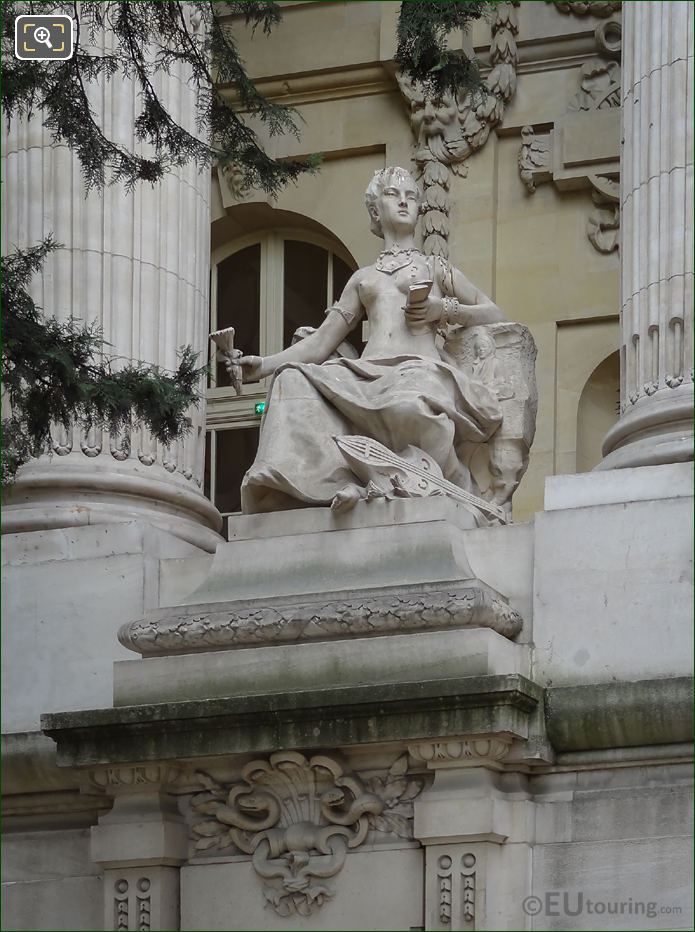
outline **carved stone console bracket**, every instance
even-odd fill
[[[620,209],[619,203],[620,151],[620,116],[621,84],[619,59],[621,47],[621,23],[614,20],[600,22],[595,31],[596,44],[603,56],[583,63],[579,75],[579,88],[564,114],[557,117],[551,129],[538,132],[530,124],[522,128],[518,161],[520,178],[530,194],[534,194],[539,185],[552,182],[559,191],[583,189],[590,190],[595,209],[587,218],[587,237],[597,251],[608,254],[619,248]],[[596,5],[582,4],[588,8]]]

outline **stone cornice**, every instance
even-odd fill
[[[59,766],[115,765],[262,751],[344,746],[390,741],[415,743],[437,737],[506,735],[526,739],[529,719],[543,697],[540,687],[520,675],[498,675],[298,692],[227,699],[199,700],[45,715],[42,719],[43,731],[57,742]]]
[[[563,752],[586,751],[678,743],[692,741],[693,729],[693,680],[688,676],[675,678],[548,688],[546,692],[545,716],[548,736],[555,750]]]

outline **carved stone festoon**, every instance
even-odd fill
[[[260,881],[264,902],[281,916],[310,916],[335,894],[330,881],[342,870],[349,851],[359,848],[372,833],[412,840],[412,803],[422,788],[422,780],[408,778],[408,755],[398,756],[385,775],[364,779],[347,770],[335,754],[318,754],[310,757],[286,750],[244,765],[239,783],[223,784],[201,770],[195,776],[204,789],[190,799],[190,820],[196,858],[212,853],[248,854]]]
[[[424,253],[448,257],[451,174],[464,177],[467,173],[467,159],[484,146],[492,130],[502,121],[506,107],[513,97],[516,89],[518,15],[516,9],[518,1],[496,3],[491,22],[490,71],[485,80],[487,92],[482,98],[469,94],[455,97],[447,93],[436,99],[429,97],[401,73],[397,77],[401,91],[410,108],[410,122],[416,142],[413,158],[424,187],[422,235]]]
[[[569,102],[565,113],[555,118],[552,128],[537,133],[532,125],[522,126],[518,162],[520,178],[530,194],[534,194],[539,185],[551,182],[560,190],[586,189],[590,191],[595,210],[587,217],[587,238],[598,252],[610,253],[619,248],[620,214],[619,180],[620,176],[620,133],[621,71],[619,62],[621,51],[621,23],[616,20],[605,20],[597,25],[595,32],[596,45],[602,56],[586,61],[580,68],[577,92]],[[584,4],[584,15],[610,16],[620,4]]]

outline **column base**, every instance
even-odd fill
[[[604,459],[595,469],[602,470],[659,465],[693,460],[694,454],[693,431],[693,386],[690,382],[673,389],[663,388],[651,396],[643,396],[627,411],[607,434],[603,447]]]
[[[218,511],[196,486],[181,476],[170,473],[158,465],[136,467],[130,461],[105,469],[96,464],[60,463],[46,456],[23,467],[17,480],[3,499],[2,532],[7,534],[138,520],[143,521],[209,552],[214,552],[221,539],[219,532],[222,522]]]

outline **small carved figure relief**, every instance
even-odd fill
[[[620,67],[617,62],[600,59],[592,59],[581,66],[580,73],[580,89],[568,105],[568,111],[573,112],[616,108],[620,108]]]
[[[518,156],[518,161],[520,177],[530,194],[535,193],[537,184],[551,179],[552,175],[549,168],[550,162],[550,148],[547,138],[536,136],[533,126],[522,126],[521,135],[522,142]]]
[[[455,494],[481,524],[508,519],[514,482],[506,484],[505,499],[485,499],[469,465],[475,454],[484,459],[491,438],[500,430],[502,400],[508,397],[507,379],[496,360],[476,363],[481,372],[495,369],[495,379],[474,377],[440,346],[439,332],[499,323],[505,318],[494,303],[443,258],[423,255],[413,242],[422,196],[415,181],[407,170],[395,167],[377,171],[365,194],[373,232],[384,239],[384,247],[374,264],[354,273],[338,301],[328,309],[324,324],[277,355],[264,358],[252,356],[234,357],[234,367],[240,369],[244,381],[255,381],[274,374],[264,415],[257,458],[242,483],[242,510],[246,513],[274,511],[306,505],[328,505],[340,512],[376,496],[376,491],[353,456],[355,442],[374,441],[375,456],[381,444],[394,463],[392,488],[404,481],[403,462],[432,465],[431,474],[442,480],[426,494]],[[359,359],[344,352],[346,337],[366,316],[370,324],[370,337]]]
[[[220,784],[207,774],[200,772],[196,776],[206,789],[193,797],[191,807],[194,813],[210,817],[192,825],[196,852],[233,847],[251,856],[254,869],[263,880],[263,894],[267,904],[281,916],[310,915],[334,894],[327,882],[343,868],[348,851],[362,845],[371,830],[393,833],[400,837],[411,838],[412,801],[422,787],[420,782],[408,778],[406,753],[396,760],[385,777],[363,782],[356,774],[348,773],[334,756],[318,755],[308,758],[297,752],[278,752],[263,760],[253,760],[242,769],[243,782],[230,786]]]

